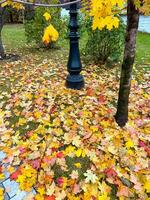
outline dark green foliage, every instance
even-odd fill
[[[12,6],[7,6],[6,9],[4,16],[4,23],[12,23],[10,24],[15,23],[23,23],[23,12],[25,11],[21,10],[18,10],[14,8],[10,7]]]
[[[61,9],[59,8],[48,8],[38,7],[34,9],[36,10],[35,11],[34,18],[30,20],[26,20],[25,23],[25,33],[27,40],[28,43],[33,42],[34,42],[41,47],[44,47],[44,45],[42,41],[43,33],[44,33],[44,29],[51,23],[59,33],[59,34],[61,37],[62,23],[60,16],[61,14]],[[46,12],[50,13],[50,14],[52,18],[50,21],[50,22],[45,20],[45,19],[43,16],[43,14]],[[54,42],[52,45],[52,42],[49,46],[49,47],[53,47],[55,46]]]
[[[125,33],[125,27],[122,21],[121,20],[120,25],[118,29],[114,28],[114,29],[110,31],[106,29],[104,29],[101,31],[97,29],[98,30],[93,31],[92,28],[92,23],[91,19],[88,19],[86,22],[84,29],[86,30],[87,38],[87,42],[85,47],[84,52],[85,55],[87,60],[90,61],[98,63],[117,62],[120,60],[122,52],[123,52],[124,37]]]

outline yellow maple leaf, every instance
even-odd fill
[[[26,95],[25,93],[25,97],[30,100],[32,100],[33,95],[31,93],[27,93]]]
[[[134,144],[132,140],[130,138],[126,143],[125,145],[127,149],[129,149],[135,146],[134,145]]]
[[[44,15],[43,15],[46,20],[47,21],[51,19],[51,15],[47,12],[45,12]]]
[[[93,22],[92,27],[94,31],[97,28],[101,30],[106,27],[109,31],[110,30],[114,27],[117,28],[119,25],[119,19],[113,15],[117,12],[113,12],[115,6],[116,10],[122,9],[124,5],[124,0],[106,0],[108,1],[102,0],[91,0],[91,5],[90,12],[88,12],[89,15],[93,17]],[[89,10],[88,8],[87,10]]]
[[[44,196],[39,194],[38,193],[35,197],[35,200],[44,200]]]
[[[148,193],[150,193],[150,181],[147,181],[146,183],[145,181],[144,188],[147,192]]]
[[[81,157],[85,157],[85,154],[84,149],[83,151],[80,147],[76,152],[75,150],[75,155],[78,157],[83,156]]]
[[[110,200],[110,197],[107,196],[107,193],[103,194],[98,197],[98,200]]]
[[[79,163],[74,163],[74,166],[78,167],[76,168],[81,168],[81,164]]]
[[[48,27],[46,27],[45,31],[44,29],[44,34],[42,39],[45,44],[49,44],[51,42],[56,42],[58,39],[59,35],[56,29],[50,24]]]
[[[0,174],[0,180],[2,180],[6,177],[5,176],[4,174]]]
[[[26,123],[26,119],[24,118],[19,118],[18,125],[19,126],[21,126],[25,124]]]
[[[99,196],[98,193],[99,193],[98,189],[97,184],[93,183],[95,184],[91,183],[90,184],[86,184],[84,190],[85,188],[85,191],[89,193],[91,196],[98,197]]]
[[[13,173],[15,170],[16,169],[12,166],[11,166],[7,168],[7,170],[9,173]]]
[[[41,113],[37,111],[35,112],[34,113],[34,117],[38,119],[41,118]]]
[[[0,200],[4,200],[4,192],[3,188],[0,187]]]
[[[45,194],[45,188],[43,187],[41,187],[37,189],[38,193],[42,196]]]
[[[64,154],[67,155],[73,152],[75,152],[75,147],[71,145],[70,145],[65,149]]]

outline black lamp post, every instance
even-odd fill
[[[75,3],[69,6],[70,21],[69,24],[70,33],[69,35],[70,41],[70,50],[68,62],[67,66],[69,74],[67,77],[66,82],[66,86],[67,88],[76,89],[80,89],[84,87],[84,79],[82,75],[80,75],[81,69],[82,71],[82,66],[80,58],[79,45],[79,38],[78,27],[79,29],[77,17],[78,13],[78,8],[80,5],[76,3]],[[73,2],[75,0],[70,0],[70,2]],[[66,9],[68,9],[67,7]]]

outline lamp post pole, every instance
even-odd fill
[[[70,40],[70,51],[69,55],[68,64],[67,66],[69,74],[67,77],[66,82],[66,86],[67,88],[76,89],[80,89],[84,87],[84,79],[82,75],[80,75],[81,69],[82,71],[82,66],[80,58],[79,45],[79,38],[78,27],[79,29],[77,18],[78,13],[77,8],[77,3],[70,5],[70,13],[69,11],[70,17],[70,21],[69,26],[70,32],[69,36]],[[75,0],[69,0],[72,2]]]

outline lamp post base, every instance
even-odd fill
[[[66,87],[71,89],[75,89],[79,90],[83,88],[84,86],[84,80],[83,76],[79,74],[80,75],[68,75],[66,81]]]

